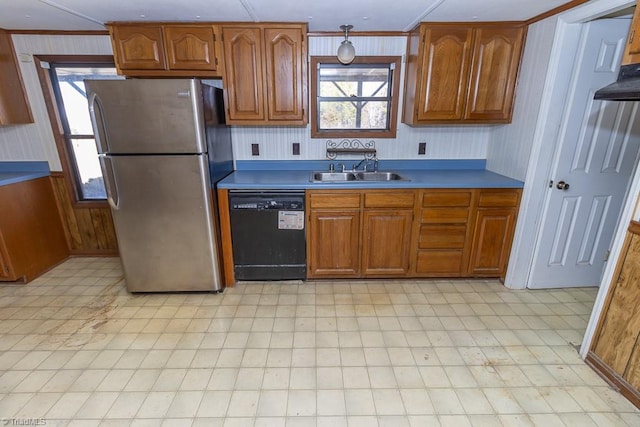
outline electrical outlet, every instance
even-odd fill
[[[253,143],[255,144],[251,144],[251,152],[252,156],[258,156],[260,155],[259,150],[259,144]]]
[[[300,155],[300,143],[293,143],[292,146],[292,154],[295,155]]]
[[[418,154],[421,155],[425,155],[426,153],[426,142],[421,142],[419,143]]]

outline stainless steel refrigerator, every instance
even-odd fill
[[[85,80],[91,118],[107,193],[107,199],[112,211],[120,255],[128,291],[135,292],[217,291],[222,290],[219,254],[217,210],[212,184],[233,170],[230,130],[225,126],[221,90],[196,79],[131,79],[127,80]]]

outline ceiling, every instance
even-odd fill
[[[12,30],[105,30],[103,23],[113,21],[196,21],[208,22],[245,21],[308,22],[310,31],[339,31],[340,24],[353,24],[355,31],[408,31],[420,21],[524,21],[570,1],[568,0],[354,0],[349,1],[339,0],[0,0],[0,28]]]

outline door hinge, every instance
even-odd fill
[[[608,261],[610,257],[610,252],[611,254],[610,250],[607,250],[604,257],[604,261],[607,262],[608,262]]]

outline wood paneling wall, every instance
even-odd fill
[[[79,208],[73,206],[64,177],[61,173],[52,173],[51,177],[54,191],[61,214],[70,251],[72,255],[118,255],[116,235],[111,214],[109,207]]]

